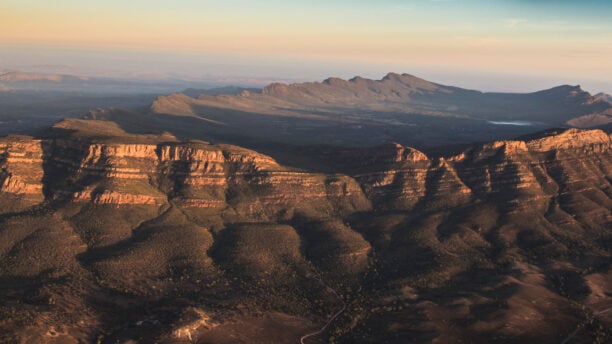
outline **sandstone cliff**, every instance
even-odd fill
[[[313,214],[367,210],[371,201],[375,207],[393,209],[433,208],[455,206],[479,199],[500,198],[509,206],[531,206],[544,207],[563,190],[580,184],[584,188],[595,187],[609,193],[610,157],[610,135],[598,130],[586,131],[573,129],[517,141],[503,141],[477,145],[456,156],[432,159],[414,149],[393,144],[341,154],[336,157],[346,175],[324,175],[287,169],[268,156],[239,147],[195,142],[125,143],[109,141],[95,142],[79,139],[60,139],[43,141],[26,137],[5,137],[0,146],[2,168],[0,194],[5,199],[18,199],[13,208],[18,209],[42,203],[46,195],[49,200],[68,199],[73,202],[90,202],[94,204],[162,206],[170,201],[182,207],[231,211],[237,216],[261,220],[281,215],[291,218],[295,211]]]
[[[0,341],[69,342],[107,340],[140,338],[148,342],[199,339],[233,326],[239,327],[245,316],[282,312],[301,317],[299,323],[326,322],[343,301],[348,322],[334,322],[334,335],[346,342],[391,342],[407,334],[424,334],[416,342],[488,339],[493,327],[495,335],[543,342],[553,337],[557,343],[587,319],[595,324],[577,335],[587,343],[606,334],[610,319],[590,317],[609,307],[612,151],[610,135],[602,131],[561,130],[505,141],[476,144],[458,154],[431,157],[415,149],[392,143],[372,148],[317,148],[316,153],[332,161],[337,173],[315,173],[284,166],[269,156],[240,147],[196,141],[183,142],[167,137],[117,135],[119,127],[107,127],[103,135],[77,134],[45,139],[12,136],[0,140],[0,297]],[[290,326],[274,322],[273,329]]]
[[[287,170],[270,157],[242,148],[225,145],[216,146],[201,142],[143,144],[114,142],[113,140],[99,142],[80,139],[59,139],[43,141],[26,137],[16,139],[6,138],[2,146],[2,186],[0,190],[3,197],[23,196],[23,207],[42,203],[45,198],[42,191],[45,187],[48,202],[66,201],[118,206],[137,205],[162,206],[171,202],[183,208],[196,208],[231,212],[234,216],[261,220],[281,215],[292,217],[295,211],[313,214],[320,212],[330,214],[338,212],[343,213],[369,209],[370,205],[358,184],[351,178],[340,175],[327,175]]]
[[[0,139],[0,203],[3,209],[0,212],[9,212],[22,210],[42,202],[44,198],[43,191],[43,151],[40,140],[36,140],[25,137],[12,136]]]
[[[565,189],[575,184],[582,184],[584,188],[597,189],[609,194],[610,187],[609,178],[611,166],[610,155],[612,151],[610,135],[600,130],[585,131],[570,129],[513,141],[501,141],[475,145],[458,155],[432,158],[414,149],[396,144],[390,144],[368,149],[348,150],[329,157],[339,169],[356,179],[377,208],[411,210],[448,208],[480,200],[496,200],[510,208],[533,207],[544,209]]]

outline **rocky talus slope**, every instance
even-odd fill
[[[262,343],[277,338],[270,328],[287,328],[285,335],[299,337],[337,311],[338,299],[329,289],[333,287],[348,307],[323,336],[341,342],[480,342],[560,342],[578,326],[593,317],[575,338],[587,342],[610,338],[611,315],[601,312],[612,305],[612,273],[610,269],[612,234],[612,141],[610,135],[600,130],[585,131],[569,129],[506,141],[474,145],[459,154],[433,158],[412,148],[393,143],[371,148],[321,151],[321,157],[338,173],[315,173],[281,165],[272,157],[239,147],[195,141],[182,142],[171,137],[122,136],[110,130],[104,137],[80,135],[41,139],[11,136],[0,139],[0,342],[94,342],[212,340],[222,331],[239,332],[254,321],[276,318],[273,327],[260,326]]]

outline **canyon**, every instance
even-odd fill
[[[370,148],[322,146],[300,151],[325,166],[326,173],[280,163],[274,157],[234,145],[180,139],[170,134],[133,134],[106,120],[68,120],[58,123],[41,137],[9,136],[0,139],[0,289],[0,342],[31,342],[212,341],[246,332],[265,340],[297,342],[303,334],[315,332],[343,303],[346,309],[320,337],[342,342],[453,342],[459,340],[484,343],[491,337],[500,342],[531,341],[560,342],[589,317],[594,319],[576,335],[582,341],[609,339],[610,315],[603,312],[610,304],[610,230],[612,223],[612,138],[603,130],[557,129],[503,141],[474,144],[451,154],[430,154],[393,142]]]

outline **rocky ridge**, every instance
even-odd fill
[[[280,311],[321,323],[337,310],[338,300],[328,289],[333,286],[348,308],[329,330],[341,342],[392,342],[393,338],[415,338],[415,342],[481,341],[496,336],[559,343],[574,327],[609,307],[609,229],[612,222],[612,165],[611,136],[600,130],[557,130],[512,140],[475,144],[460,153],[434,157],[412,148],[393,143],[371,148],[339,148],[317,152],[337,173],[316,173],[283,166],[270,156],[236,146],[149,136],[125,136],[109,126],[102,136],[77,134],[39,139],[13,136],[0,139],[0,276],[6,284],[1,290],[0,342],[28,338],[35,342],[51,341],[49,336],[76,341],[135,339],[166,342],[202,338],[241,323],[241,316]],[[579,334],[585,341],[607,335],[598,325],[611,323],[604,314],[592,322],[594,327]]]
[[[236,95],[222,95],[216,96],[204,94],[193,98],[181,93],[158,97],[151,105],[150,109],[152,113],[199,117],[224,123],[224,119],[218,115],[220,110],[330,121],[380,121],[373,113],[435,116],[493,120],[525,120],[560,125],[582,116],[603,116],[612,106],[605,95],[592,95],[578,86],[564,85],[537,92],[523,94],[482,92],[434,83],[409,74],[390,73],[379,80],[357,77],[347,80],[333,77],[320,82],[309,82],[289,84],[273,83],[267,86],[260,92],[246,92]],[[339,114],[348,118],[338,118]],[[406,119],[397,118],[400,122]]]
[[[107,142],[100,143],[69,139],[45,141],[24,137],[7,137],[2,140],[2,178],[1,195],[24,196],[22,207],[42,203],[45,198],[118,205],[134,204],[160,206],[171,200],[180,206],[222,210],[233,204],[253,216],[270,212],[277,214],[297,206],[302,198],[324,200],[330,208],[341,203],[347,212],[369,210],[369,199],[377,207],[409,209],[445,195],[468,201],[476,197],[491,197],[496,194],[509,195],[525,204],[527,194],[533,200],[550,198],[553,192],[558,192],[559,174],[566,178],[572,163],[588,164],[597,177],[594,181],[603,189],[610,187],[605,177],[610,174],[610,135],[598,130],[586,131],[571,129],[552,135],[520,141],[499,141],[475,146],[458,155],[432,159],[417,150],[396,144],[390,144],[335,157],[346,175],[323,175],[288,169],[280,165],[271,157],[238,147],[200,142],[143,144]],[[55,182],[45,186],[45,173],[53,175]],[[241,190],[234,198],[229,190]]]
[[[42,141],[25,137],[18,137],[12,136],[0,141],[0,199],[5,199],[7,204],[3,212],[7,212],[25,209],[41,202],[44,200],[42,179],[43,177],[43,156]]]
[[[304,198],[312,200],[323,207],[331,209],[341,204],[351,211],[368,209],[369,205],[356,182],[348,177],[340,175],[324,175],[290,170],[281,166],[268,156],[237,147],[224,145],[216,146],[201,142],[145,144],[108,142],[103,143],[91,142],[75,139],[63,139],[44,141],[25,137],[14,143],[10,137],[5,139],[4,147],[6,157],[3,161],[4,178],[0,195],[29,195],[28,199],[23,201],[23,207],[41,204],[44,200],[43,187],[49,201],[87,202],[99,205],[140,205],[161,206],[170,201],[182,207],[223,210],[228,207],[228,202],[236,205],[235,210],[247,217],[278,213],[298,207]],[[52,179],[49,185],[45,185],[45,179]],[[235,196],[227,196],[233,192]]]

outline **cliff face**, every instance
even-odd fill
[[[487,144],[469,150],[460,155],[450,158],[451,164],[459,176],[477,197],[485,199],[490,198],[500,199],[513,208],[532,207],[545,210],[555,198],[566,192],[576,183],[583,183],[594,189],[609,191],[610,184],[606,176],[610,176],[611,160],[610,162],[611,144],[610,136],[600,130],[584,131],[571,129],[563,132],[540,138],[527,139],[523,141],[510,141]],[[579,188],[570,191],[580,192]]]
[[[0,342],[29,338],[34,342],[52,342],[49,333],[72,341],[91,342],[110,332],[109,340],[139,338],[152,343],[166,335],[182,337],[219,327],[231,327],[237,313],[280,311],[326,321],[340,306],[328,287],[333,287],[347,304],[346,314],[353,322],[337,324],[342,342],[393,342],[409,333],[425,333],[420,342],[490,339],[490,327],[502,336],[542,342],[559,335],[559,328],[571,330],[584,322],[583,313],[596,314],[609,307],[612,149],[610,136],[602,131],[566,130],[513,140],[474,145],[459,154],[435,158],[395,143],[371,148],[317,151],[335,162],[337,174],[314,173],[286,168],[267,155],[231,145],[214,145],[199,141],[183,142],[142,136],[94,138],[87,135],[40,140],[27,137],[5,137],[0,142],[0,277],[6,287],[1,288],[0,317]],[[579,336],[599,336],[594,329]],[[535,314],[529,320],[516,314]]]
[[[43,202],[43,186],[47,192],[49,201],[65,201],[117,206],[138,205],[161,206],[172,202],[181,207],[233,212],[234,216],[261,220],[282,214],[291,217],[296,210],[314,215],[321,210],[325,214],[369,209],[370,205],[357,183],[349,177],[338,175],[327,175],[290,171],[276,163],[271,157],[234,146],[215,146],[204,143],[170,143],[146,144],[109,142],[99,143],[73,139],[62,139],[43,142],[29,138],[20,138],[19,142],[7,140],[3,145],[1,194],[24,196],[24,206]],[[48,185],[44,185],[44,179],[49,179]]]
[[[527,207],[546,209],[551,201],[569,188],[579,191],[574,185],[580,184],[584,188],[598,189],[609,193],[610,160],[611,146],[610,136],[601,130],[584,131],[571,129],[564,131],[518,141],[502,141],[476,145],[455,156],[433,159],[416,150],[396,144],[388,144],[371,149],[355,150],[336,158],[343,171],[356,179],[376,206],[386,209],[401,209],[405,210],[449,208],[479,200],[491,200],[510,208]]]
[[[0,140],[0,204],[2,204],[2,212],[18,211],[36,205],[44,200],[43,191],[43,150],[40,140],[35,140],[24,137],[7,137]]]
[[[425,154],[414,149],[395,144],[387,144],[374,150],[370,150],[365,157],[349,157],[349,160],[358,161],[360,166],[353,166],[349,168],[363,171],[354,176],[363,187],[370,198],[377,204],[385,204],[388,208],[409,209],[414,207],[419,200],[425,196],[427,175],[432,163]]]
[[[95,204],[102,204],[123,205],[127,204],[140,205],[162,205],[167,197],[153,186],[150,181],[158,163],[157,148],[156,144],[108,143],[91,143],[86,141],[72,140],[56,140],[47,143],[49,153],[47,170],[54,182],[48,189],[53,199],[67,199],[78,202],[91,202]]]
[[[567,189],[576,190],[594,187],[609,193],[610,160],[610,135],[598,130],[584,131],[573,129],[518,141],[503,141],[477,145],[456,156],[433,159],[414,149],[395,144],[389,144],[337,157],[346,162],[343,169],[351,176],[318,174],[288,170],[268,156],[234,146],[209,144],[201,142],[140,144],[136,143],[92,142],[74,139],[43,141],[25,137],[7,137],[0,144],[1,183],[0,194],[4,199],[18,199],[13,208],[18,209],[41,203],[44,199],[43,188],[49,198],[105,205],[143,205],[160,206],[172,202],[182,207],[223,211],[231,208],[235,215],[258,220],[281,215],[291,218],[296,210],[313,215],[319,212],[350,212],[370,209],[370,200],[375,207],[390,209],[434,208],[455,206],[479,199],[496,199],[511,207],[528,206],[547,207],[551,199]]]

